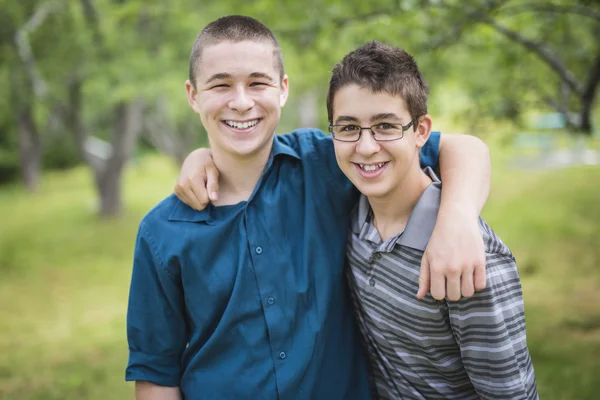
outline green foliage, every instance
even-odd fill
[[[160,98],[165,100],[172,126],[185,126],[188,120],[197,118],[189,109],[182,86],[187,76],[189,52],[195,36],[206,23],[220,16],[234,13],[254,16],[272,28],[282,45],[286,67],[291,83],[291,97],[280,126],[291,129],[299,118],[296,100],[306,91],[319,94],[322,126],[326,126],[324,100],[331,68],[346,53],[366,41],[376,39],[405,48],[415,56],[430,85],[432,113],[457,121],[467,115],[498,121],[507,119],[519,125],[524,114],[532,110],[551,111],[548,100],[558,100],[559,80],[556,73],[536,55],[508,38],[483,20],[477,12],[553,51],[580,82],[584,82],[598,49],[597,38],[600,33],[598,2],[555,0],[549,5],[560,7],[587,7],[589,13],[545,11],[530,6],[544,6],[546,2],[515,0],[493,2],[446,0],[421,0],[329,1],[256,0],[239,3],[228,0],[204,2],[201,7],[193,0],[165,0],[88,1],[93,7],[93,19],[82,1],[55,1],[57,7],[28,36],[37,69],[47,88],[45,96],[35,97],[30,93],[24,67],[16,51],[13,35],[48,1],[28,0],[16,2],[6,1],[0,16],[0,76],[3,82],[14,81],[19,88],[17,98],[34,103],[35,117],[42,136],[59,137],[61,142],[48,152],[53,158],[69,160],[73,157],[66,143],[73,134],[65,126],[65,135],[52,135],[46,127],[57,106],[67,106],[69,82],[80,78],[82,82],[83,119],[89,133],[107,139],[113,134],[114,110],[117,103],[141,97],[151,106]],[[14,112],[9,85],[0,85],[0,123],[12,135],[16,134]],[[572,111],[577,111],[581,101],[573,93],[564,100]],[[15,152],[16,148],[0,144],[3,154]],[[61,148],[67,149],[64,157],[54,152]],[[11,154],[2,164],[17,157]],[[462,124],[461,129],[470,129],[470,124]],[[46,144],[54,139],[42,138]],[[462,99],[456,105],[452,98]],[[489,9],[488,4],[501,4]]]

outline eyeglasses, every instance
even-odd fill
[[[415,124],[419,120],[419,116],[406,125],[387,123],[379,123],[369,127],[364,127],[354,124],[337,124],[329,125],[329,132],[332,133],[334,139],[343,142],[357,142],[360,138],[363,130],[367,129],[371,131],[374,140],[379,141],[392,141],[402,139],[405,131]]]

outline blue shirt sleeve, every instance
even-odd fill
[[[420,156],[420,163],[422,168],[431,167],[434,171],[438,171],[439,163],[440,133],[441,132],[431,132],[429,139],[421,149]]]
[[[316,129],[299,129],[287,134],[281,135],[287,144],[297,149],[301,157],[307,157],[318,173],[318,178],[325,181],[329,186],[329,190],[336,190],[349,193],[353,191],[353,185],[343,173],[339,167],[336,160],[332,136]]]
[[[136,242],[127,316],[127,335],[129,346],[129,361],[126,371],[126,381],[148,381],[157,385],[174,387],[179,385],[181,374],[181,358],[187,343],[187,327],[185,317],[184,298],[180,278],[166,269],[156,249],[156,243],[144,221],[141,222]]]

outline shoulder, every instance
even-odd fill
[[[286,134],[276,136],[276,139],[282,144],[289,146],[296,151],[299,157],[302,161],[305,169],[305,173],[323,182],[336,190],[340,190],[346,193],[354,188],[349,181],[339,168],[336,159],[332,137],[317,129],[306,128],[308,129],[298,129]]]
[[[512,258],[513,256],[511,251],[506,245],[500,238],[485,221],[480,216],[479,221],[479,229],[483,239],[486,253],[491,255],[504,256]]]
[[[142,219],[140,223],[140,233],[155,232],[161,232],[166,226],[172,213],[183,205],[185,205],[173,194],[171,194],[153,207]]]
[[[329,156],[333,158],[333,144],[330,136],[318,129],[308,128],[294,130],[289,133],[276,135],[276,139],[281,143],[289,146],[302,155],[329,154]]]
[[[481,233],[483,238],[486,255],[486,274],[487,286],[484,292],[488,292],[493,296],[500,296],[506,293],[521,294],[521,286],[518,268],[515,258],[510,250],[507,246],[482,218],[480,218],[479,225]]]

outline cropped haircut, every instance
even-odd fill
[[[205,47],[227,41],[235,42],[252,41],[272,44],[274,48],[274,66],[279,72],[281,81],[284,76],[284,70],[282,53],[279,44],[271,30],[259,21],[251,17],[236,15],[230,15],[218,19],[210,23],[203,28],[195,39],[190,56],[189,71],[189,79],[195,89],[196,87],[196,77],[199,73],[199,66],[203,51]]]
[[[385,92],[393,96],[400,96],[405,102],[412,119],[417,118],[427,113],[428,85],[419,70],[414,58],[402,49],[390,46],[377,41],[372,41],[363,45],[346,55],[333,69],[327,97],[327,108],[329,123],[333,123],[333,102],[335,94],[345,86],[353,84],[369,89],[376,93]]]

